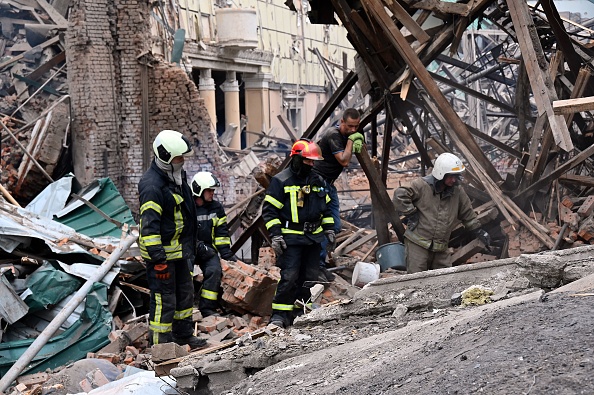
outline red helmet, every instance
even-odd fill
[[[300,139],[293,144],[290,155],[291,157],[296,155],[300,156],[305,159],[316,160],[323,160],[321,150],[318,144],[308,139]]]

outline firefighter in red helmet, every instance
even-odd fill
[[[329,250],[333,251],[335,244],[334,222],[328,204],[330,200],[327,183],[318,175],[312,172],[314,161],[323,159],[320,148],[315,142],[303,138],[294,143],[291,150],[291,165],[273,177],[267,190],[262,212],[266,227],[270,234],[278,265],[281,270],[281,276],[272,305],[272,316],[270,322],[284,328],[291,325],[295,317],[294,304],[297,299],[308,302],[310,294],[309,289],[318,280],[321,243],[324,239],[328,240]]]

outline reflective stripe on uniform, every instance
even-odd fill
[[[305,233],[304,231],[292,230],[293,229],[282,228],[281,231],[284,234],[291,234],[304,235]],[[311,234],[317,234],[323,231],[323,229],[320,225],[314,232],[311,232]]]
[[[155,211],[160,215],[162,214],[162,208],[160,205],[153,201],[148,201],[143,204],[140,209],[140,214],[149,209],[151,209]]]
[[[172,323],[163,323],[161,322],[163,306],[161,293],[155,293],[155,312],[153,320],[149,322],[149,329],[156,333],[164,333],[172,331]]]
[[[230,238],[228,237],[216,237],[214,240],[214,245],[220,246],[221,245],[230,245]]]
[[[271,204],[275,207],[279,209],[282,209],[284,206],[285,205],[273,197],[269,195],[266,195],[264,201],[265,201]]]
[[[193,310],[193,308],[190,308],[179,311],[175,310],[173,319],[176,320],[182,320],[192,316]]]
[[[273,310],[286,311],[291,311],[294,309],[294,305],[283,304],[274,303],[272,304],[272,308]]]
[[[290,199],[291,215],[292,222],[297,223],[299,222],[298,211],[298,205],[297,207],[298,199],[298,192],[302,189],[298,186],[285,186],[284,188],[284,192],[289,194]]]
[[[281,223],[280,219],[276,218],[269,221],[265,224],[266,228],[269,229],[273,226],[277,225],[281,225]]]
[[[218,298],[218,292],[211,291],[204,289],[202,289],[201,292],[201,297],[206,298],[204,299],[212,300],[216,301]]]
[[[334,224],[334,218],[332,217],[326,217],[322,219],[322,225],[325,224]]]

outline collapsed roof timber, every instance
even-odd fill
[[[278,115],[284,134],[273,128],[256,130],[244,120],[216,136],[202,110],[195,84],[177,65],[166,64],[150,52],[151,42],[117,56],[130,56],[114,67],[109,44],[89,64],[104,56],[118,81],[100,80],[123,95],[106,105],[112,118],[93,118],[93,100],[70,103],[71,81],[88,80],[92,66],[78,68],[93,41],[79,22],[67,27],[65,1],[15,0],[1,6],[3,46],[13,56],[0,61],[2,80],[2,171],[3,197],[15,204],[29,202],[46,186],[74,169],[83,180],[96,167],[103,177],[113,177],[134,213],[136,207],[134,171],[110,174],[136,160],[144,165],[150,160],[149,133],[175,119],[180,126],[200,124],[188,129],[206,164],[196,157],[194,170],[204,168],[253,182],[254,188],[244,190],[226,176],[230,226],[234,234],[234,253],[251,242],[242,255],[248,263],[262,263],[261,248],[269,239],[260,217],[263,192],[271,176],[288,164],[279,157],[270,158],[270,153],[284,154],[295,136],[314,137],[323,126],[334,121],[348,102],[363,111],[362,127],[368,135],[368,143],[350,174],[364,173],[366,179],[351,177],[342,187],[341,195],[345,213],[345,227],[339,236],[338,259],[334,262],[342,277],[340,286],[332,285],[334,295],[352,296],[353,288],[348,285],[356,261],[376,262],[376,249],[401,238],[404,228],[387,192],[407,177],[427,171],[436,155],[450,150],[463,157],[469,166],[465,186],[484,227],[494,236],[494,250],[482,255],[482,245],[468,241],[460,228],[451,240],[455,265],[517,256],[521,254],[573,247],[594,242],[594,208],[592,168],[594,141],[591,21],[562,17],[550,0],[531,6],[520,0],[419,1],[363,0],[308,1],[310,23],[341,24],[357,54],[354,68],[338,83],[334,80],[337,64],[325,58],[317,48],[308,48],[323,65],[331,96],[306,129],[301,131]],[[223,341],[235,328],[261,336],[273,334],[261,328],[267,312],[245,301],[236,324],[214,322],[227,328],[212,335],[212,341]],[[56,250],[39,258],[52,259],[70,249],[82,249],[81,256],[99,244],[77,234],[78,242],[58,243],[68,232],[39,237]],[[256,64],[271,54],[257,51],[219,52],[221,60]],[[176,18],[174,5],[159,3],[157,13],[167,37],[162,39],[165,46],[174,41],[169,23]],[[103,151],[83,166],[71,165],[90,140],[104,138]],[[39,242],[18,249],[10,236],[23,236],[21,228],[18,234],[6,234],[10,251],[3,247],[7,265],[36,249]],[[232,267],[230,283],[257,270],[267,288],[279,274],[247,266]],[[196,376],[206,376],[213,367],[200,360],[177,376],[195,384]],[[118,274],[118,285],[142,294],[146,289],[134,282],[143,276],[135,272]],[[125,94],[158,85],[159,78],[177,82],[171,90],[159,89],[152,99],[144,93],[129,97]],[[237,130],[253,137],[254,144],[241,150],[230,146],[231,135]],[[111,135],[90,135],[89,141],[72,139],[71,135],[112,125],[116,125]],[[134,224],[131,218],[116,220],[75,193],[71,195],[114,224]],[[577,279],[569,275],[551,285],[535,284],[521,276],[521,293],[530,287],[550,288]],[[217,57],[217,51],[201,41],[187,45],[207,57]],[[324,322],[346,316],[343,310],[329,318],[313,314],[303,322]],[[217,383],[211,370],[211,386],[220,390],[235,383],[226,376]],[[126,79],[126,61],[143,69],[131,70],[142,77]],[[286,1],[287,7],[302,12],[302,2]],[[577,250],[576,267],[591,250]],[[102,346],[119,351],[120,343],[108,344],[104,335]],[[300,97],[299,85],[291,87],[290,97]],[[178,358],[163,362],[167,369],[178,365]],[[445,300],[460,284],[439,294]],[[110,307],[123,292],[110,293]],[[172,101],[172,108],[160,108],[155,103]],[[237,345],[229,341],[208,352]],[[400,278],[403,273],[388,271],[382,275]],[[105,259],[98,249],[89,260]],[[502,265],[525,264],[526,257]],[[66,31],[70,46],[57,34]],[[380,314],[395,310],[390,302]],[[376,304],[364,314],[378,314]],[[364,197],[359,200],[356,187],[364,189]],[[137,113],[124,106],[138,103]],[[193,106],[181,116],[175,110]],[[269,358],[272,365],[285,356]],[[243,370],[264,368],[247,364]],[[370,190],[372,204],[364,206]],[[199,80],[212,79],[208,71]],[[32,224],[47,228],[44,220]],[[499,271],[488,275],[501,280]],[[117,30],[119,22],[105,28]],[[105,331],[105,321],[95,323]],[[589,266],[576,277],[588,274]],[[3,212],[13,210],[3,203]],[[141,4],[148,11],[153,5]]]

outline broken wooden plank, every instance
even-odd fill
[[[553,107],[554,113],[558,115],[562,115],[573,114],[577,112],[590,111],[594,111],[594,96],[590,96],[586,97],[583,97],[571,99],[559,100],[553,101]]]
[[[62,28],[66,28],[68,24],[68,22],[60,13],[55,10],[53,6],[49,4],[46,0],[37,0],[37,2],[50,17],[55,23],[55,24],[60,26]]]
[[[475,239],[466,245],[461,247],[454,252],[451,257],[451,262],[453,266],[465,263],[469,258],[476,254],[481,252],[485,249],[485,245],[477,239]]]
[[[0,71],[4,69],[7,66],[17,62],[23,59],[24,58],[24,54],[20,54],[4,62],[0,63]],[[37,49],[36,48],[44,49],[50,46],[59,42],[59,36],[56,36],[39,45],[33,48],[32,51]]]
[[[400,22],[410,31],[413,36],[417,39],[420,44],[422,44],[430,40],[430,37],[404,8],[397,1],[393,0],[383,0],[386,5],[396,18]]]
[[[535,24],[530,13],[528,6],[524,0],[506,0],[518,39],[519,45],[523,56],[535,101],[540,114],[546,114],[556,144],[562,149],[568,152],[574,148],[568,128],[562,116],[555,114],[552,104],[558,98],[548,71],[548,66]]]
[[[452,14],[463,16],[468,16],[474,1],[472,0],[467,4],[457,3],[435,0],[423,0],[419,1],[409,1],[411,8],[418,9],[428,10],[439,13]]]

